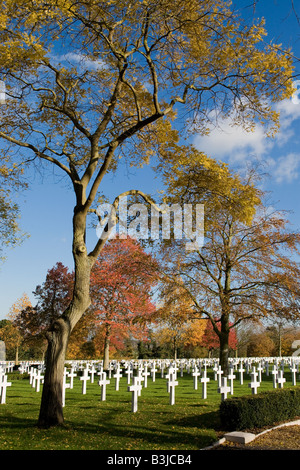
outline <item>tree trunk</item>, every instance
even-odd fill
[[[46,366],[38,426],[43,427],[57,426],[63,424],[62,390],[65,360],[69,337],[75,325],[90,305],[90,283],[91,261],[88,257],[85,242],[85,221],[84,214],[75,210],[75,214],[73,220],[73,254],[75,265],[75,277],[72,301],[62,316],[54,322],[47,333],[48,347],[46,354]]]
[[[220,345],[220,351],[219,362],[222,370],[224,374],[224,376],[227,376],[228,372],[228,368],[229,346],[229,321],[228,316],[227,314],[223,314],[221,320],[221,330],[219,335]]]
[[[177,344],[176,337],[174,337],[174,359],[176,362],[177,358]]]
[[[19,353],[19,346],[16,347],[15,363],[16,366],[19,365],[19,359],[18,361]]]
[[[110,325],[106,325],[106,330],[104,346],[103,366],[103,370],[108,370],[109,364],[109,357],[110,339],[110,335],[111,329]]]
[[[224,334],[221,333],[220,338],[220,347],[219,364],[224,374],[224,376],[227,376],[228,372],[228,364],[229,348],[228,343],[229,343],[228,339],[228,335],[226,333]]]
[[[65,357],[70,331],[70,327],[68,319],[59,318],[59,320],[55,321],[47,334],[48,343],[48,347],[46,355],[46,366],[41,404],[38,425],[41,427],[48,427],[63,424],[64,420],[63,416],[62,397],[63,376]]]

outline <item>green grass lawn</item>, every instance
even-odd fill
[[[207,400],[202,399],[202,384],[198,383],[198,390],[194,390],[193,377],[185,373],[183,377],[178,376],[178,385],[175,392],[175,405],[170,405],[167,389],[166,380],[157,375],[155,383],[148,377],[148,388],[143,388],[138,401],[138,412],[131,413],[131,392],[127,391],[127,377],[121,378],[119,391],[115,391],[115,379],[111,379],[110,383],[107,387],[107,401],[101,402],[101,390],[96,377],[93,384],[87,382],[87,395],[82,395],[81,390],[82,384],[77,376],[74,380],[74,388],[66,391],[66,404],[64,410],[65,426],[43,430],[36,427],[42,392],[37,392],[30,386],[28,378],[16,380],[16,373],[7,375],[12,384],[7,390],[6,404],[0,405],[0,450],[179,450],[198,450],[211,444],[217,440],[220,427],[218,412],[221,397],[217,390],[217,384],[213,379],[213,373],[209,372],[210,381],[208,385]],[[252,393],[249,388],[250,376],[244,374],[244,386],[239,384],[237,371],[234,385],[234,396]],[[259,391],[273,389],[272,376],[267,377],[264,373]],[[291,377],[287,371],[285,387],[292,386]]]

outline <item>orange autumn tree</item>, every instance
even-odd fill
[[[23,295],[11,306],[8,315],[8,319],[13,322],[14,322],[16,318],[22,310],[28,307],[32,306],[31,302],[27,294],[23,292]]]
[[[193,314],[193,305],[189,296],[186,291],[172,282],[168,282],[164,277],[163,273],[164,269],[164,265],[160,265],[160,279],[165,279],[160,285],[159,302],[159,306],[153,316],[156,321],[157,325],[155,332],[155,338],[158,343],[163,346],[168,345],[172,351],[174,359],[177,359],[178,351],[193,346],[197,346],[204,331],[199,321],[192,318]]]
[[[203,339],[205,336],[205,330],[206,322],[201,319],[194,319],[187,322],[185,331],[183,336],[184,348],[185,351],[193,351],[198,357],[197,351],[203,350]]]
[[[23,310],[27,308],[32,308],[31,302],[27,294],[25,292],[11,307],[8,314],[8,317],[11,323],[6,325],[5,329],[1,331],[4,336],[4,341],[9,343],[9,346],[14,347],[16,352],[15,359],[16,363],[18,363],[19,353],[19,348],[24,340],[24,338],[22,334],[22,330],[18,326],[16,320]]]
[[[287,221],[278,214],[261,213],[248,225],[239,222],[228,214],[219,215],[210,229],[206,233],[206,242],[202,249],[183,257],[182,248],[172,246],[172,258],[181,258],[180,274],[175,270],[170,275],[186,289],[194,303],[196,313],[210,321],[219,341],[221,367],[226,372],[228,365],[229,339],[232,328],[247,320],[261,320],[278,317],[291,321],[299,319],[300,313],[300,269],[293,257],[299,255],[300,235],[288,230]]]
[[[5,354],[9,354],[14,351],[15,357],[15,361],[18,365],[19,355],[19,348],[22,343],[22,337],[20,333],[10,320],[0,320],[0,341],[3,341],[5,344]]]
[[[120,349],[126,339],[146,339],[148,334],[147,325],[147,320],[151,321],[151,315],[156,310],[152,298],[151,291],[155,284],[157,272],[157,265],[154,259],[144,251],[140,243],[131,238],[123,239],[116,238],[108,242],[94,265],[91,276],[91,288],[92,308],[95,313],[96,320],[103,334],[103,347],[104,369],[108,369],[110,348]]]

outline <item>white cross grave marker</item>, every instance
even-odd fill
[[[211,380],[207,377],[207,373],[206,369],[205,369],[202,374],[202,376],[200,380],[202,384],[202,398],[205,399],[207,398],[207,383]]]
[[[230,394],[233,395],[233,381],[236,377],[233,373],[233,367],[230,367],[230,371],[227,377],[229,379],[230,383]]]
[[[198,377],[201,375],[199,370],[198,370],[197,366],[196,366],[192,374],[192,375],[194,378],[194,389],[197,390],[198,388]]]
[[[173,373],[171,373],[169,378],[168,381],[169,388],[170,394],[170,405],[174,405],[175,403],[175,386],[179,385],[178,384],[178,382],[176,379],[175,372]]]
[[[91,379],[90,378],[88,374],[88,369],[84,369],[83,374],[83,376],[79,378],[82,382],[82,394],[86,394],[86,391],[87,381]]]
[[[133,377],[133,385],[132,385],[128,387],[128,391],[132,392],[132,412],[137,412],[138,408],[138,397],[142,388],[141,384],[139,382],[138,377]]]
[[[110,363],[108,367],[108,378],[111,379],[111,375],[113,370],[113,365]]]
[[[239,372],[239,376],[240,384],[243,385],[243,372],[245,372],[245,369],[243,368],[243,364],[241,360],[240,365],[238,371]]]
[[[32,383],[32,388],[35,388],[36,384],[37,370],[36,368],[33,368]]]
[[[217,374],[218,368],[218,364],[217,366],[216,362],[213,368],[214,376],[214,380],[217,381],[217,376],[218,378]]]
[[[73,389],[74,377],[78,376],[77,375],[74,370],[73,365],[70,371],[70,372],[67,373],[69,378],[70,378],[70,389]]]
[[[261,382],[262,380],[262,374],[263,368],[260,362],[259,363],[257,367],[258,377],[258,381]]]
[[[283,370],[281,369],[282,370],[278,371],[277,383],[279,384],[279,388],[283,388],[283,384],[287,381],[286,380],[283,376]]]
[[[290,370],[292,374],[292,385],[295,386],[296,384],[296,378],[297,368],[295,364],[296,363],[292,363],[291,368],[290,366]]]
[[[30,376],[29,382],[32,387],[34,387],[35,386],[34,379],[36,373],[36,369],[33,367],[31,367],[30,370],[29,374]]]
[[[118,391],[119,391],[119,387],[120,379],[122,376],[122,374],[120,368],[118,367],[115,374],[112,376],[116,379],[115,384],[115,390]]]
[[[110,380],[107,380],[106,376],[107,376],[106,372],[102,372],[102,373],[98,382],[98,383],[101,387],[101,401],[105,401],[106,399],[106,385],[110,384]]]
[[[266,375],[269,376],[269,363],[267,360],[265,363],[266,373]]]
[[[271,372],[273,376],[273,388],[277,388],[277,380],[278,370],[276,365],[274,365],[272,370]]]
[[[94,364],[92,364],[92,366],[90,370],[91,379],[91,383],[94,383],[94,376],[96,372],[96,370]]]
[[[222,379],[221,381],[223,372],[221,369],[221,366],[219,366],[217,372],[216,370],[216,374],[218,382],[218,387],[221,387]]]
[[[253,367],[253,369],[251,373],[251,383],[248,384],[248,385],[251,389],[252,390],[252,394],[257,394],[257,389],[260,385],[260,383],[256,380],[258,375],[258,374],[255,369],[255,367]]]
[[[65,392],[67,388],[71,388],[70,383],[68,383],[66,382],[68,374],[66,367],[64,370],[63,384],[62,391],[62,405],[64,408],[65,404]]]
[[[151,369],[151,373],[152,381],[155,382],[156,377],[156,373],[157,371],[155,362],[153,362]]]
[[[140,387],[138,391],[138,396],[141,396],[142,384],[143,380],[144,382],[144,377],[142,375],[142,370],[140,369],[138,369],[137,375],[136,377],[137,381],[136,381],[137,383]]]
[[[142,373],[142,374],[144,378],[144,388],[147,388],[147,379],[149,375],[150,377],[150,372],[148,372],[148,368],[147,365],[145,365],[144,370]]]
[[[170,393],[170,387],[169,383],[171,376],[175,374],[174,370],[172,366],[170,366],[166,375],[165,376],[166,380],[167,378],[167,392]]]
[[[226,399],[227,398],[227,394],[230,392],[230,388],[231,387],[227,386],[227,377],[222,377],[221,385],[218,389],[218,392],[221,393],[221,399],[222,401]]]
[[[40,384],[43,383],[44,376],[41,375],[41,371],[39,368],[38,371],[36,373],[35,377],[36,387],[35,385],[36,392],[39,392],[40,390]]]
[[[5,374],[3,377],[2,375],[2,380],[0,383],[0,388],[1,400],[1,404],[5,404],[6,402],[6,390],[8,386],[9,388],[12,384],[11,382],[7,382],[7,377]]]
[[[131,377],[133,374],[133,369],[132,371],[131,367],[129,363],[128,366],[125,372],[125,373],[127,376],[127,384],[129,385],[131,382]]]

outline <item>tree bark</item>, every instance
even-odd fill
[[[224,374],[224,376],[227,376],[228,372],[228,362],[229,350],[228,343],[229,343],[227,334],[222,334],[221,332],[220,339],[220,350],[219,363]]]
[[[18,360],[19,354],[19,346],[16,347],[15,363],[17,365],[19,365],[19,358]]]
[[[63,376],[65,357],[70,331],[70,327],[68,319],[61,318],[55,321],[47,334],[48,343],[48,347],[46,355],[46,366],[41,404],[38,425],[41,427],[48,427],[63,424],[64,420],[63,414],[62,397]]]
[[[69,338],[74,327],[79,320],[90,305],[90,273],[92,264],[87,253],[85,242],[85,214],[75,209],[73,220],[73,254],[75,265],[75,277],[72,301],[69,306],[61,317],[53,323],[46,335],[48,342],[48,346],[46,354],[46,366],[40,411],[38,422],[38,427],[48,427],[62,425],[64,421],[62,402],[62,391],[65,361]]]
[[[177,358],[177,344],[176,337],[174,337],[174,359],[176,362]]]
[[[223,372],[225,377],[228,373],[228,368],[229,346],[229,321],[228,316],[227,314],[223,314],[221,320],[221,330],[219,335],[220,345],[220,350],[219,363]]]

